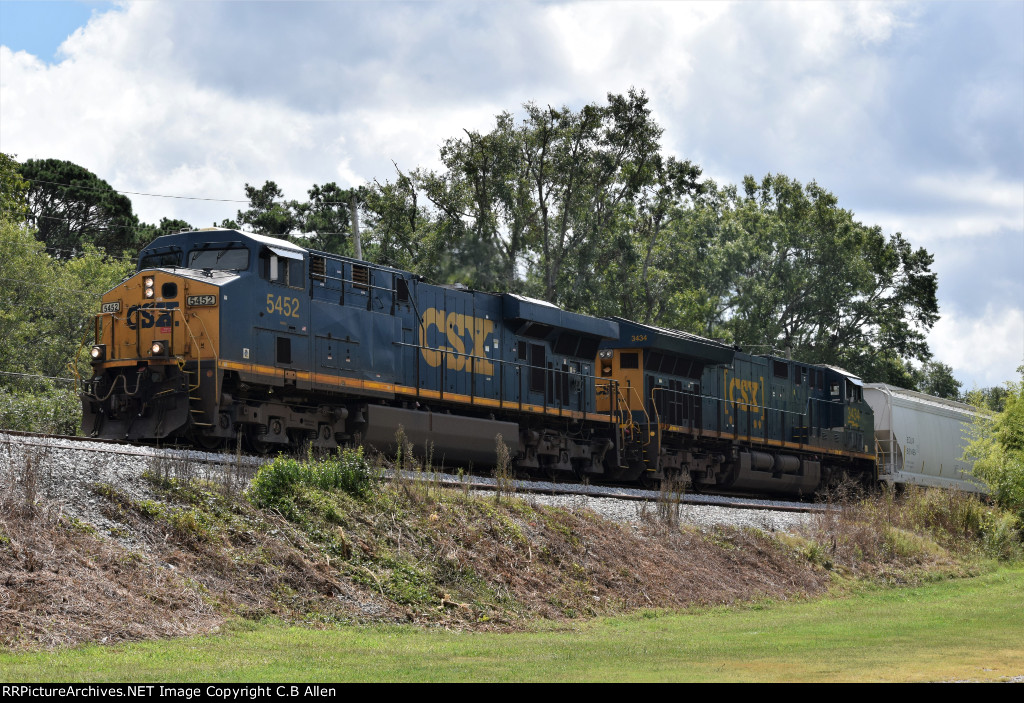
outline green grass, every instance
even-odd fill
[[[577,681],[937,681],[955,679],[993,679],[1024,674],[1024,568],[1016,566],[969,579],[947,580],[912,589],[870,589],[845,598],[796,603],[767,603],[736,609],[715,609],[687,614],[643,613],[627,617],[593,620],[568,626],[548,624],[535,631],[515,633],[458,633],[409,627],[306,629],[270,624],[235,624],[219,635],[109,647],[95,646],[49,653],[0,654],[0,680],[15,681]]]

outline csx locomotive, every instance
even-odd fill
[[[137,272],[103,296],[91,350],[93,377],[82,384],[83,428],[86,435],[150,443],[188,442],[211,449],[243,439],[257,453],[309,446],[326,449],[359,442],[389,452],[399,427],[418,451],[430,450],[435,466],[493,465],[499,434],[519,471],[552,476],[587,476],[593,481],[652,482],[671,475],[703,490],[806,495],[839,476],[876,479],[871,409],[864,402],[860,381],[839,369],[747,354],[717,341],[617,318],[601,319],[568,312],[540,300],[430,283],[408,272],[305,248],[283,240],[227,229],[209,229],[161,236],[139,253]]]

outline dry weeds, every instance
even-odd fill
[[[112,486],[94,487],[104,514],[139,547],[135,552],[41,502],[35,490],[43,462],[32,460],[0,481],[0,643],[7,647],[47,647],[184,635],[209,631],[230,618],[276,617],[313,626],[350,622],[410,622],[451,628],[516,629],[539,617],[556,619],[621,613],[640,608],[679,608],[756,600],[801,598],[824,593],[836,569],[890,575],[921,567],[952,568],[950,554],[885,511],[897,510],[883,501],[874,509],[857,504],[826,515],[805,538],[766,535],[760,531],[722,528],[706,532],[677,524],[680,487],[668,486],[657,512],[638,528],[610,522],[590,512],[544,507],[506,496],[499,501],[404,478],[364,499],[312,490],[296,496],[296,520],[256,509],[238,493],[236,477],[215,486],[196,478],[188,465],[155,465],[152,482],[162,501],[135,500]]]

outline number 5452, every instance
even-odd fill
[[[272,314],[275,313],[290,317],[299,317],[299,299],[292,297],[275,296],[269,293],[267,295],[267,312]]]

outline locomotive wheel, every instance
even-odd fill
[[[195,433],[193,436],[195,443],[205,450],[211,452],[219,450],[223,448],[225,444],[225,437],[220,437],[207,435],[200,433]]]
[[[255,454],[264,455],[268,453],[270,449],[270,443],[258,439],[255,430],[250,430],[245,433],[245,439],[249,449],[251,451]]]
[[[640,476],[639,481],[642,487],[647,490],[660,490],[662,482],[661,478],[656,478],[653,474],[653,472],[644,471]]]

